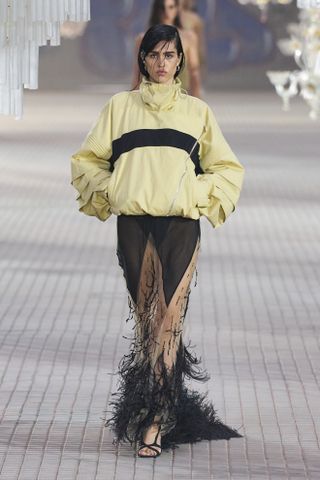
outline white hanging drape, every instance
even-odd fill
[[[67,20],[72,21],[90,21],[90,0],[0,0],[0,114],[9,115],[15,115],[16,119],[21,119],[23,112],[23,88],[34,89],[38,88],[39,47],[48,44],[52,46],[60,45],[60,28],[62,23]]]

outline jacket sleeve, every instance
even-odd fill
[[[96,122],[87,135],[79,150],[71,156],[71,184],[77,190],[79,194],[76,198],[79,208],[77,209],[87,215],[95,216],[102,221],[107,220],[111,214],[110,207],[108,200],[108,184],[111,176],[109,159],[112,155],[112,124],[111,120],[112,106],[112,98],[102,109]]]
[[[206,112],[205,127],[200,144],[199,154],[200,158],[200,165],[204,173],[197,175],[198,187],[199,187],[198,206],[201,215],[206,216],[215,229],[225,222],[227,218],[234,210],[239,198],[242,186],[245,169],[238,160],[223,135],[212,110],[208,107]]]

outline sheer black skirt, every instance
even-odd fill
[[[147,215],[119,215],[117,219],[117,254],[119,263],[126,281],[130,313],[127,320],[134,319],[134,337],[131,342],[129,353],[122,358],[119,364],[118,371],[120,381],[118,391],[111,395],[116,398],[108,403],[113,406],[111,417],[106,421],[105,426],[110,426],[115,433],[114,442],[128,441],[132,444],[140,440],[144,430],[153,423],[157,422],[161,423],[162,448],[175,447],[178,443],[195,442],[204,439],[226,439],[243,436],[234,429],[228,427],[217,418],[214,408],[207,398],[207,394],[201,394],[186,387],[184,379],[188,378],[204,382],[210,378],[207,372],[199,367],[201,360],[191,352],[190,344],[185,346],[183,336],[183,325],[188,306],[191,282],[196,266],[200,244],[200,220],[174,216],[168,217],[158,217]]]

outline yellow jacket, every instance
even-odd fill
[[[159,216],[175,215],[197,219],[202,215],[206,216],[214,228],[219,227],[234,210],[240,195],[244,173],[244,168],[238,160],[226,141],[210,108],[204,101],[185,93],[181,87],[181,80],[177,77],[172,85],[159,84],[143,78],[138,90],[121,92],[112,96],[102,109],[98,118],[85,139],[81,147],[71,158],[71,183],[78,192],[77,199],[80,211],[87,215],[93,215],[105,222],[111,214],[139,215],[144,214]]]

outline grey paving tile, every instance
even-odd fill
[[[190,384],[201,391],[207,391],[221,419],[241,430],[245,438],[185,445],[154,460],[138,459],[129,445],[113,446],[112,433],[103,426],[104,411],[117,382],[114,372],[121,357],[127,352],[131,326],[125,322],[128,312],[124,281],[115,256],[115,217],[104,223],[77,213],[74,190],[70,185],[69,157],[79,145],[106,99],[104,93],[80,92],[26,92],[26,113],[23,122],[1,117],[0,204],[1,219],[0,270],[0,480],[50,480],[195,479],[320,479],[319,430],[319,315],[320,311],[319,278],[320,239],[319,192],[319,126],[308,119],[305,106],[296,102],[290,115],[280,111],[279,101],[273,93],[214,92],[207,97],[227,138],[246,168],[244,188],[237,211],[216,233],[205,219],[201,219],[202,241],[198,267],[197,286],[193,286],[184,332],[185,338],[191,340],[212,378],[206,385]]]

